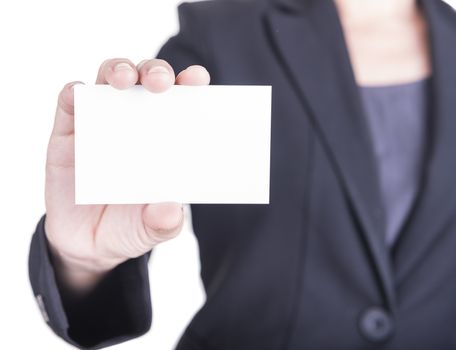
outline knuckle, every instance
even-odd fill
[[[156,67],[161,67],[165,68],[168,72],[169,74],[173,74],[174,76],[174,71],[170,64],[166,61],[162,59],[151,59],[149,60],[145,60],[140,63],[141,65],[141,73],[145,73]]]
[[[142,239],[149,242],[152,241],[153,244],[157,244],[171,239],[176,237],[180,233],[182,229],[184,219],[183,215],[179,222],[169,223],[167,224],[163,223],[156,227],[152,227],[144,224],[144,227]]]
[[[114,58],[107,58],[109,59],[105,59],[100,65],[100,71],[103,71],[105,67],[106,67],[111,64],[114,60]]]
[[[128,58],[112,58],[106,60],[102,63],[101,68],[105,71],[113,69],[116,65],[121,64],[127,64],[131,66],[133,69],[134,65]]]
[[[105,81],[115,87],[119,89],[125,89],[130,87],[136,83],[138,79],[138,73],[136,68],[130,60],[124,59],[119,58],[111,61],[108,66],[105,67],[102,73]]]
[[[147,59],[144,59],[138,63],[136,67],[137,67],[137,69],[139,72],[144,65],[146,63],[150,60]]]
[[[166,67],[170,69],[172,69],[171,65],[165,60],[156,58],[157,59],[152,59],[151,62],[153,65],[161,65]]]

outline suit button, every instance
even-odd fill
[[[363,312],[359,320],[359,326],[361,334],[368,340],[372,342],[383,342],[387,340],[392,336],[394,329],[393,320],[389,313],[385,310],[379,307],[370,307]]]
[[[49,322],[49,317],[44,303],[43,296],[40,294],[39,294],[35,296],[39,309],[45,322]]]

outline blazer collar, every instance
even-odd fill
[[[267,16],[271,38],[280,61],[299,94],[303,107],[312,119],[316,129],[333,162],[362,230],[362,239],[366,245],[384,295],[386,305],[394,312],[395,306],[395,286],[400,284],[411,272],[454,216],[456,209],[456,70],[453,65],[456,60],[456,45],[451,45],[456,35],[456,13],[440,0],[417,0],[422,7],[427,20],[433,71],[432,88],[432,107],[426,170],[423,176],[423,185],[420,195],[393,251],[394,272],[389,252],[384,243],[384,220],[376,168],[369,134],[337,11],[332,0],[277,0],[276,7]]]
[[[357,85],[356,84],[337,11],[332,0],[278,0],[277,7],[267,15],[270,32],[277,53],[291,82],[295,85],[303,105],[315,125],[316,130],[334,165],[362,231],[362,240],[366,245],[387,305],[393,312],[394,306],[394,286],[389,255],[384,244],[384,217],[375,160]]]
[[[427,19],[429,37],[431,48],[433,77],[432,82],[432,109],[430,115],[429,143],[427,155],[427,165],[423,180],[423,189],[419,196],[414,209],[400,236],[393,253],[396,276],[398,286],[409,275],[431,248],[434,241],[444,232],[447,225],[455,219],[456,207],[456,81],[456,45],[452,44],[456,36],[456,12],[440,0],[422,0],[422,6]]]

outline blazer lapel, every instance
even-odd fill
[[[456,33],[456,14],[445,4],[439,0],[423,0],[421,2],[428,24],[431,50],[433,74],[432,85],[432,109],[430,115],[430,141],[427,157],[427,165],[423,181],[423,188],[415,207],[396,245],[394,252],[394,263],[398,285],[402,281],[419,261],[451,220],[455,220],[456,208],[456,75],[456,47],[455,43]]]
[[[394,289],[389,256],[384,243],[384,218],[375,161],[358,89],[356,84],[337,11],[332,0],[280,0],[278,6],[268,13],[267,18],[270,32],[279,60],[284,63],[284,68],[289,75],[290,80],[295,86],[305,108],[312,119],[334,165],[363,233],[363,238],[376,271],[387,305],[394,310]]]

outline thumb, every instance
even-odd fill
[[[151,239],[157,243],[165,241],[175,237],[181,230],[183,225],[184,219],[183,205],[175,202],[162,202],[160,203],[148,204],[143,208],[142,217],[144,225],[144,229]]]
[[[76,84],[84,84],[79,81],[75,81],[65,85],[59,94],[56,112],[52,134],[52,136],[66,136],[71,135],[74,131],[74,94],[73,89]]]

